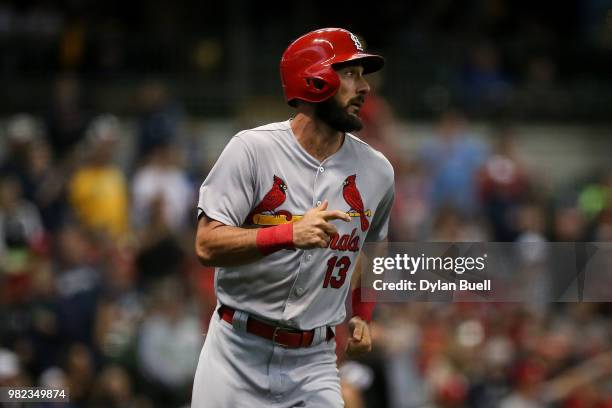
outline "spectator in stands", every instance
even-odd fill
[[[58,334],[64,344],[69,344],[77,342],[90,346],[93,342],[94,325],[98,296],[100,292],[101,280],[101,268],[93,262],[92,255],[93,251],[91,238],[79,227],[72,225],[66,225],[58,234],[55,251],[57,257],[55,264],[55,306],[57,313]]]
[[[178,134],[183,114],[182,109],[178,103],[171,98],[168,88],[164,83],[156,80],[149,80],[143,84],[140,90],[139,97],[141,116],[139,120],[138,147],[137,163],[146,159],[149,154],[155,151],[160,147],[164,147],[172,143]]]
[[[129,204],[127,180],[120,168],[113,163],[113,157],[120,131],[118,119],[113,116],[103,115],[96,118],[88,129],[83,152],[83,162],[76,170],[70,182],[69,191],[69,200],[77,218],[82,225],[93,230],[106,234],[115,239],[120,237],[127,233]]]
[[[67,388],[70,394],[70,400],[74,403],[82,406],[86,404],[90,397],[92,391],[96,373],[92,353],[90,348],[80,343],[74,343],[68,347],[64,364],[64,368],[66,375]]]
[[[478,183],[479,197],[484,211],[492,228],[493,236],[495,241],[512,241],[516,239],[518,232],[516,228],[516,212],[519,205],[528,199],[530,191],[530,181],[527,175],[527,171],[518,154],[514,142],[514,130],[507,126],[502,126],[494,131],[495,146],[492,156],[488,158],[478,175]]]
[[[127,367],[133,368],[131,354],[134,348],[139,327],[147,311],[145,301],[145,295],[137,286],[137,272],[135,262],[135,249],[132,245],[122,242],[111,246],[107,258],[104,285],[98,304],[96,315],[95,334],[96,345],[102,357],[109,361],[117,362]]]
[[[159,283],[154,292],[152,313],[145,319],[142,325],[138,342],[138,360],[141,371],[150,382],[151,395],[157,396],[167,406],[174,406],[179,403],[187,401],[190,395],[193,376],[197,365],[197,356],[203,340],[201,335],[199,321],[190,309],[189,300],[184,297],[185,292],[180,282],[173,278],[169,278]]]
[[[27,386],[22,372],[17,354],[11,350],[3,348],[0,348],[0,387],[14,387]]]
[[[34,246],[43,239],[44,232],[39,211],[35,205],[23,197],[20,184],[16,178],[8,177],[2,177],[0,180],[0,259],[4,256],[6,251],[11,248],[24,249]]]
[[[44,141],[44,135],[41,127],[33,115],[26,114],[19,114],[8,119],[6,127],[6,150],[0,163],[0,173],[6,175],[10,175],[17,178],[21,185],[25,197],[31,200],[34,198],[31,192],[30,180],[27,167],[31,150],[36,145]]]
[[[476,188],[477,184],[476,175],[488,156],[488,150],[486,146],[468,133],[466,118],[461,112],[454,110],[444,112],[438,121],[434,137],[426,141],[420,151],[420,158],[430,181],[430,196],[431,210],[435,211],[444,206],[451,206],[465,216],[474,216],[479,207]]]
[[[66,180],[66,169],[55,162],[42,126],[32,115],[20,114],[9,119],[6,129],[7,137],[7,149],[0,167],[0,173],[16,177],[20,183],[24,198],[35,204],[40,212],[45,229],[55,232],[64,217],[63,210],[65,203],[63,199],[63,191]]]
[[[155,206],[159,205],[163,222],[173,234],[183,230],[190,221],[193,213],[193,203],[194,190],[182,165],[182,158],[178,149],[171,145],[161,145],[150,151],[144,166],[137,171],[132,182],[133,200],[133,217],[136,228],[141,229],[151,224],[156,210]]]
[[[40,141],[30,147],[29,154],[27,158],[27,182],[29,197],[36,204],[40,211],[45,229],[51,232],[56,232],[67,218],[67,209],[68,205],[65,195],[68,181],[69,168],[61,165],[54,161],[52,152],[48,144],[44,141]]]
[[[88,405],[95,408],[149,408],[153,406],[152,402],[148,398],[134,394],[133,381],[128,372],[122,367],[118,365],[110,365],[103,368],[97,378],[92,393],[92,397]]]

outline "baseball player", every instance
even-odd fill
[[[334,327],[346,319],[345,303],[361,249],[366,241],[385,241],[394,194],[393,169],[384,156],[348,132],[362,128],[359,111],[369,90],[364,75],[381,69],[384,63],[382,56],[365,53],[358,37],[344,29],[328,28],[307,33],[288,46],[281,59],[280,70],[286,101],[297,110],[292,119],[240,132],[231,139],[200,189],[196,243],[197,256],[203,264],[215,266],[215,286],[219,304],[212,318],[195,376],[192,398],[192,407],[343,407],[335,353]],[[348,323],[351,333],[346,352],[355,355],[371,350],[369,326],[373,303],[362,302],[358,288],[351,293],[353,316]]]

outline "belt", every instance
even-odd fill
[[[286,348],[294,348],[309,347],[313,342],[315,330],[302,331],[289,329],[271,325],[251,317],[247,318],[246,330],[247,332],[269,340],[279,346]],[[222,305],[218,310],[220,318],[229,323],[232,324],[235,309]],[[333,331],[330,327],[326,327],[326,341],[330,340],[335,336]]]

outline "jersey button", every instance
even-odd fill
[[[323,203],[321,201],[317,201],[316,204],[318,206],[319,206]]]
[[[308,254],[306,258],[308,262],[309,261],[312,259],[312,255],[309,254],[309,256]]]
[[[304,293],[304,288],[300,287],[296,288],[296,293],[298,296],[302,296]]]
[[[325,170],[326,169],[322,166],[320,167],[319,168],[319,172],[323,173]]]

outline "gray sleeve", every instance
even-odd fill
[[[376,242],[385,240],[387,237],[389,220],[395,194],[393,181],[387,191],[378,205],[371,225],[365,240],[367,242]]]
[[[254,195],[254,159],[247,146],[239,137],[235,136],[230,141],[221,154],[217,161],[200,188],[197,214],[198,220],[205,213],[210,218],[231,226],[241,226],[252,207]]]

